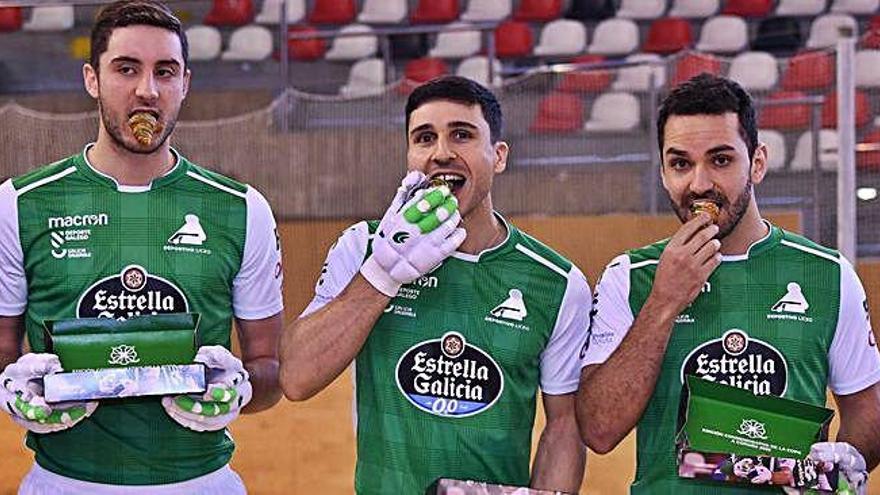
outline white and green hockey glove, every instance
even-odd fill
[[[380,223],[372,244],[372,252],[359,271],[365,279],[378,290],[389,297],[395,297],[401,285],[409,283],[433,270],[457,249],[466,237],[465,229],[457,227],[461,220],[457,200],[446,185],[422,187],[426,180],[425,175],[417,171],[411,171],[404,178],[391,204]]]
[[[29,353],[23,355],[15,362],[8,365],[0,376],[0,400],[5,411],[9,413],[14,421],[30,431],[41,434],[56,432],[70,428],[92,414],[98,405],[97,401],[80,402],[75,401],[47,404],[43,394],[43,376],[63,371],[58,355],[43,353]]]
[[[185,427],[195,431],[214,431],[221,430],[238,417],[241,409],[250,402],[252,395],[252,387],[249,381],[249,375],[240,360],[223,346],[201,346],[193,361],[206,365],[207,371],[207,391],[201,395],[188,395],[168,396],[162,397],[162,404],[168,415],[178,423]]]
[[[828,464],[829,469],[836,465],[840,474],[836,494],[855,495],[865,495],[867,490],[867,481],[868,475],[866,461],[860,452],[848,442],[821,442],[812,445],[809,458],[816,462]]]

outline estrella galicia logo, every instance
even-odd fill
[[[396,244],[401,244],[405,242],[410,238],[410,234],[408,232],[404,231],[400,231],[393,234],[392,239]]]
[[[99,280],[87,289],[80,298],[77,305],[77,318],[101,317],[122,320],[137,316],[169,313],[188,312],[188,303],[182,291],[168,280],[148,273],[143,267],[136,265],[129,265],[119,273]]]
[[[415,406],[424,411],[438,416],[460,418],[478,414],[491,408],[500,397],[503,391],[504,379],[502,370],[490,355],[479,348],[467,343],[463,335],[457,332],[448,332],[438,339],[421,342],[407,350],[398,361],[396,369],[397,385],[402,394]]]
[[[774,347],[768,343],[748,336],[744,330],[730,329],[719,338],[705,343],[693,350],[685,359],[682,366],[680,378],[683,384],[686,375],[694,375],[700,378],[748,390],[756,395],[772,395],[783,396],[787,388],[788,369],[785,357]]]

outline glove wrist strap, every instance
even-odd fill
[[[392,298],[396,296],[401,284],[393,279],[379,264],[371,255],[360,268],[361,275],[377,290],[387,296]]]

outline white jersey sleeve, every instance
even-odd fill
[[[315,295],[313,299],[300,316],[302,318],[318,310],[336,298],[349,284],[359,271],[366,254],[369,237],[369,230],[367,222],[360,222],[346,229],[329,250],[318,281],[315,287]]]
[[[542,392],[549,395],[558,395],[571,393],[577,390],[581,368],[579,356],[589,324],[591,308],[591,293],[585,275],[573,264],[567,276],[567,285],[553,331],[547,345],[540,356],[540,378]]]
[[[624,254],[617,257],[608,265],[597,283],[594,295],[592,317],[588,334],[582,353],[582,366],[604,363],[621,343],[635,320],[629,301],[630,283],[630,260],[628,255]]]
[[[858,392],[880,381],[880,355],[870,321],[866,296],[860,281],[850,262],[841,256],[840,269],[840,304],[837,328],[829,352],[829,387],[835,394],[846,395]]]
[[[0,187],[0,232],[0,316],[18,316],[25,312],[27,305],[27,283],[24,268],[24,259],[20,241],[17,205],[17,193],[14,188],[11,180],[6,180]]]
[[[283,278],[281,246],[276,224],[270,206],[266,200],[255,188],[248,186],[246,196],[247,218],[246,237],[241,266],[233,282],[233,310],[236,317],[245,320],[253,320],[265,318],[275,315],[283,310],[282,282]]]

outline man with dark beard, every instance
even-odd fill
[[[275,224],[269,204],[255,189],[199,167],[170,147],[170,137],[190,82],[186,39],[178,20],[165,5],[151,0],[126,0],[107,5],[98,12],[91,36],[91,61],[82,68],[87,92],[97,100],[100,118],[97,142],[87,145],[81,153],[0,184],[0,386],[0,408],[28,431],[27,444],[35,453],[35,465],[21,484],[19,494],[58,493],[245,494],[240,478],[228,466],[234,445],[225,427],[242,412],[256,412],[270,407],[279,400],[277,344],[282,326],[281,259]],[[206,394],[46,404],[42,382],[45,375],[62,371],[59,356],[47,352],[42,323],[47,320],[99,317],[123,320],[161,313],[199,313],[197,362],[206,365]],[[232,318],[236,319],[242,351],[241,360],[230,353]],[[26,334],[32,352],[22,355],[22,341]]]
[[[869,321],[864,290],[850,263],[837,252],[774,226],[760,216],[752,186],[761,182],[766,171],[768,149],[757,140],[755,112],[749,95],[733,81],[703,74],[672,90],[662,104],[657,123],[663,185],[682,226],[671,238],[620,255],[608,265],[596,289],[591,329],[582,353],[584,360],[577,400],[577,417],[583,441],[599,454],[609,452],[637,425],[637,471],[631,494],[679,494],[752,493],[755,488],[720,485],[677,476],[675,436],[684,377],[689,375],[746,389],[756,394],[771,394],[824,406],[827,386],[834,393],[841,415],[841,426],[835,442],[815,444],[810,455],[819,462],[836,461],[848,482],[863,491],[868,471],[880,462],[880,359]]]

